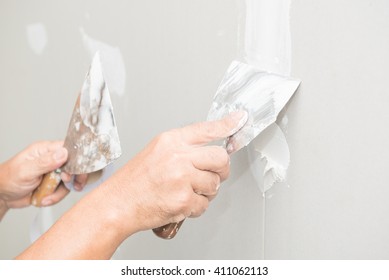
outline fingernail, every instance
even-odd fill
[[[220,185],[219,183],[216,187],[216,191],[218,191],[220,187]]]
[[[42,199],[41,205],[44,206],[48,206],[52,204],[54,202],[50,199],[44,199],[43,201]]]
[[[231,118],[233,119],[236,124],[236,125],[232,131],[231,130],[231,134],[233,134],[237,132],[238,130],[242,128],[247,121],[248,119],[248,115],[247,111],[243,110],[239,110],[241,111],[237,111],[230,114]]]
[[[65,148],[60,148],[54,153],[53,157],[55,161],[59,162],[64,160],[66,156],[66,152]]]

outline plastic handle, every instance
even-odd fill
[[[183,219],[182,221],[181,221],[177,223],[171,223],[161,227],[153,229],[153,232],[159,237],[165,239],[170,239],[174,238],[184,221]]]
[[[43,198],[50,194],[54,192],[61,181],[60,172],[58,170],[45,174],[40,185],[36,188],[32,195],[31,200],[31,204],[37,207],[41,207]]]

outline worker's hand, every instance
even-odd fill
[[[114,217],[119,217],[118,221],[127,232],[133,232],[155,228],[170,223],[180,221],[188,217],[196,217],[202,214],[207,208],[209,203],[217,193],[221,182],[229,176],[230,159],[226,150],[219,146],[204,146],[208,143],[225,138],[233,134],[241,128],[247,120],[247,114],[244,110],[232,114],[222,120],[198,123],[163,133],[157,137],[141,152],[100,187],[106,189],[105,202],[118,211]],[[138,227],[130,230],[131,225]]]
[[[32,144],[24,150],[6,162],[0,165],[0,200],[9,208],[22,208],[30,205],[31,194],[39,185],[42,179],[43,175],[60,167],[66,162],[68,156],[68,152],[63,146],[63,141],[57,141],[51,142],[47,141],[43,141]],[[44,198],[42,202],[43,206],[53,205],[61,200],[68,194],[69,190],[61,183],[54,193]],[[76,180],[77,189],[82,189],[86,181],[86,176],[81,176]],[[70,180],[71,175],[63,173],[61,176],[62,180],[66,181]]]

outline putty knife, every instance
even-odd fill
[[[40,207],[43,198],[48,195],[54,192],[61,180],[60,176],[61,170],[71,174],[86,174],[100,170],[107,166],[121,155],[121,148],[109,93],[108,87],[103,75],[103,71],[99,53],[96,53],[93,59],[74,108],[65,140],[63,145],[68,151],[68,160],[61,168],[45,175],[40,185],[34,192],[31,199],[31,204]]]
[[[227,138],[224,144],[229,154],[235,153],[246,146],[266,128],[271,124],[276,121],[278,115],[299,86],[300,82],[299,80],[267,72],[250,65],[237,61],[233,61],[226,72],[215,94],[211,108],[208,114],[208,120],[215,120],[220,119],[234,111],[241,110],[246,110],[248,113],[248,119],[245,125],[237,132],[233,135]],[[174,237],[184,221],[176,223],[172,223],[152,230],[156,235],[165,239],[170,239]]]

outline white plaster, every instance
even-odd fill
[[[105,79],[99,51],[93,58],[92,63],[82,87],[79,102],[79,106],[75,111],[71,122],[75,130],[80,130],[80,126],[78,116],[81,118],[83,127],[90,128],[82,133],[77,139],[76,145],[73,156],[67,163],[64,168],[65,171],[71,174],[89,173],[103,168],[120,156],[121,150],[119,138],[114,117],[112,105],[110,97],[109,86]],[[82,170],[72,168],[72,160],[80,167],[82,166]]]
[[[231,153],[235,152],[247,145],[267,127],[276,121],[277,116],[296,90],[301,81],[294,79],[263,71],[254,66],[233,60],[217,90],[210,110],[208,116],[208,120],[220,119],[229,113],[238,110],[243,110],[247,111],[249,116],[245,125],[236,133],[227,139],[227,151]]]
[[[96,52],[100,52],[101,60],[103,66],[105,79],[109,85],[109,89],[112,94],[119,96],[123,96],[125,92],[126,76],[126,71],[124,62],[122,54],[119,48],[110,45],[101,41],[95,39],[90,36],[85,32],[83,28],[80,28],[80,32],[83,40],[84,45],[87,50],[92,58]]]
[[[80,112],[84,125],[88,126],[95,134],[109,134],[113,128],[112,117],[112,107],[110,97],[110,84],[105,78],[106,72],[103,73],[103,68],[99,52],[97,52],[93,58],[86,82],[84,82],[81,92],[80,103]]]
[[[291,44],[289,22],[289,18],[290,0],[246,0],[246,17],[244,35],[243,58],[248,64],[254,65],[258,68],[284,76],[289,76],[291,69]],[[248,150],[250,157],[254,158],[253,165],[251,169],[253,175],[257,181],[261,181],[260,187],[264,193],[273,186],[275,182],[281,182],[286,180],[287,171],[289,164],[290,151],[286,139],[281,129],[275,124],[269,127],[258,137],[253,141]],[[286,99],[280,98],[275,100],[275,107],[278,114],[292,96],[284,96]],[[260,166],[257,161],[262,161],[265,165],[262,174],[259,168],[254,168]],[[285,132],[287,128],[287,117],[282,124]]]
[[[38,55],[42,54],[46,47],[48,42],[48,38],[46,28],[44,24],[40,23],[33,23],[35,24],[30,24],[26,26],[27,38],[28,44],[33,52]]]
[[[251,170],[262,192],[266,192],[268,190],[277,182],[282,182],[286,180],[290,159],[290,155],[287,141],[284,134],[277,124],[272,124],[267,129],[262,132],[260,136],[253,140],[250,146],[249,151],[250,157],[253,157],[251,161]],[[258,172],[262,170],[262,174]]]
[[[246,9],[244,45],[245,59],[247,63],[258,67],[263,70],[286,76],[290,76],[291,60],[291,48],[289,24],[289,12],[290,0],[246,0]]]

